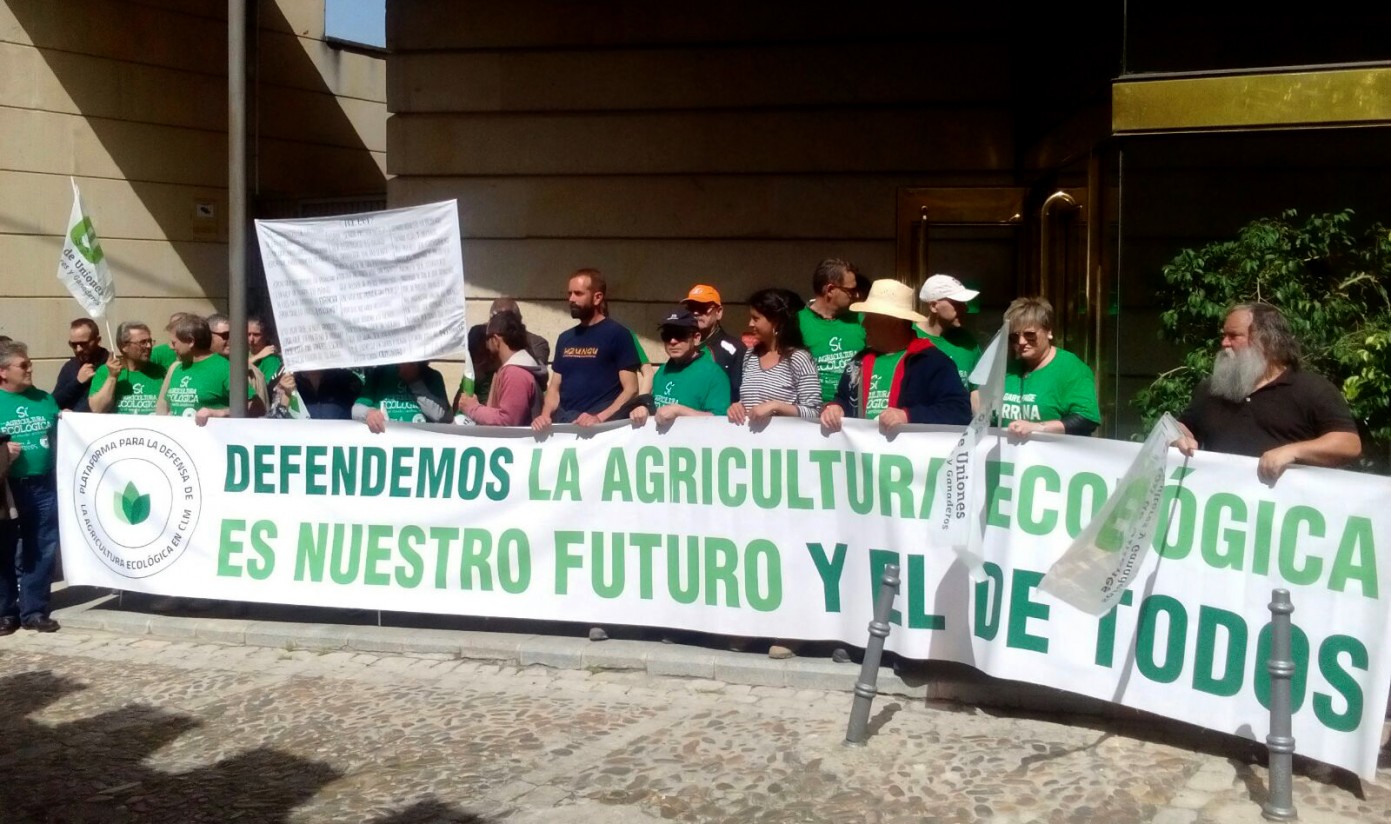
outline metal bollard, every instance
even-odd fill
[[[1294,821],[1298,818],[1292,797],[1292,759],[1296,748],[1292,732],[1291,683],[1296,668],[1291,649],[1291,614],[1294,610],[1288,589],[1274,589],[1269,607],[1272,617],[1271,647],[1267,667],[1270,678],[1270,723],[1267,737],[1269,789],[1268,799],[1262,806],[1262,814],[1265,819],[1273,821]]]
[[[890,564],[885,567],[875,605],[873,621],[867,626],[871,637],[867,644],[859,678],[855,686],[853,703],[844,744],[848,746],[865,746],[868,734],[868,723],[873,699],[877,694],[877,677],[885,640],[890,633],[889,616],[900,584],[898,564]]]

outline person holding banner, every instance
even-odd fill
[[[1259,458],[1258,479],[1272,485],[1292,463],[1329,467],[1345,466],[1361,456],[1361,443],[1354,418],[1342,393],[1325,378],[1300,369],[1301,350],[1283,314],[1275,306],[1259,303],[1234,305],[1225,318],[1219,352],[1211,376],[1198,387],[1189,406],[1179,419],[1180,437],[1173,443],[1188,457],[1198,448]]]
[[[540,432],[548,430],[553,423],[574,423],[580,426],[592,426],[618,417],[638,395],[640,360],[634,335],[625,327],[608,317],[607,284],[601,273],[594,269],[580,269],[568,281],[568,300],[571,317],[579,320],[578,325],[562,333],[557,340],[550,380],[541,412],[532,422],[533,430]]]
[[[60,409],[81,412],[89,412],[88,395],[95,375],[110,358],[110,352],[102,346],[98,326],[92,319],[83,317],[71,321],[68,345],[75,355],[61,367],[52,394]]]
[[[1098,427],[1101,419],[1093,372],[1079,357],[1053,345],[1053,307],[1043,297],[1017,298],[1010,304],[1005,313],[1012,356],[1007,365],[999,424],[1016,437],[1025,438],[1036,432],[1046,432],[1088,436]]]
[[[491,363],[501,365],[494,367],[486,404],[470,393],[461,393],[456,409],[477,424],[488,426],[529,426],[540,409],[541,395],[540,383],[546,372],[545,365],[537,362],[530,351],[531,337],[517,312],[501,311],[490,318],[486,327],[483,356]]]
[[[352,419],[366,423],[370,432],[378,434],[384,433],[388,421],[420,423],[449,423],[452,419],[444,380],[441,374],[426,362],[410,362],[401,364],[374,367],[367,373],[362,392],[352,407]]]
[[[11,635],[21,627],[43,633],[58,631],[60,624],[49,617],[51,578],[59,543],[58,507],[54,473],[55,459],[53,437],[60,410],[53,396],[33,386],[33,366],[25,343],[9,340],[0,343],[0,440],[11,461],[7,479],[17,516],[0,521],[0,635]]]
[[[866,300],[851,305],[850,310],[861,313],[868,348],[856,355],[841,377],[835,398],[824,406],[819,419],[829,433],[841,430],[843,416],[877,420],[881,431],[887,435],[905,423],[963,425],[971,421],[971,402],[958,373],[957,364],[929,339],[916,337],[913,324],[925,322],[926,318],[913,310],[913,289],[891,278],[873,282]]]
[[[774,416],[800,417],[805,420],[818,420],[823,402],[817,366],[804,344],[800,324],[803,302],[796,293],[780,288],[767,288],[754,293],[749,299],[749,328],[756,338],[756,344],[746,352],[742,367],[740,399],[728,406],[728,419],[736,425],[764,421]],[[857,338],[863,340],[862,329]]]
[[[634,409],[630,416],[635,426],[644,426],[649,417],[655,417],[659,426],[670,425],[676,418],[708,416],[725,412],[730,404],[731,389],[729,378],[711,352],[701,345],[703,338],[695,315],[684,307],[672,311],[659,325],[659,333],[669,359],[655,373],[651,408],[644,405]]]
[[[174,326],[172,347],[179,359],[166,375],[156,406],[156,414],[190,417],[201,427],[210,419],[230,416],[230,362],[212,350],[213,337],[207,320],[195,315],[187,315]],[[254,417],[263,414],[265,407],[263,390],[248,382],[248,414]]]
[[[707,349],[729,377],[731,400],[738,400],[743,357],[747,348],[742,341],[729,335],[722,327],[723,308],[720,293],[713,286],[698,284],[691,288],[682,304],[696,319],[703,347]]]
[[[136,321],[127,321],[120,324],[117,331],[118,352],[113,354],[102,369],[98,370],[91,384],[89,403],[92,412],[143,415],[154,414],[156,404],[167,370],[150,360],[153,343],[151,331],[146,324]]]
[[[861,279],[852,263],[836,259],[825,259],[817,266],[812,279],[813,299],[798,313],[797,324],[806,349],[816,364],[823,402],[833,399],[840,378],[850,361],[865,345],[865,332],[858,319],[848,309],[851,303],[863,297],[860,288]]]

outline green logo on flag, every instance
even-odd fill
[[[83,216],[82,221],[72,226],[70,238],[78,252],[91,264],[98,264],[104,256],[91,221],[89,217]]]
[[[149,518],[151,510],[150,496],[146,494],[142,495],[132,481],[126,487],[123,493],[115,493],[115,510],[119,519],[130,525],[139,525]]]

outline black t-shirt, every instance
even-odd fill
[[[1287,369],[1282,375],[1254,392],[1241,402],[1234,402],[1211,395],[1206,381],[1196,389],[1193,401],[1179,420],[1187,426],[1204,450],[1259,457],[1267,451],[1286,444],[1311,440],[1332,432],[1357,432],[1357,427],[1344,397],[1327,379],[1311,373]]]
[[[639,360],[632,333],[625,327],[613,320],[606,318],[592,325],[580,325],[561,333],[557,341],[552,367],[555,373],[561,376],[560,391],[560,410],[568,415],[597,414],[612,404],[622,390],[619,374],[623,371],[636,371],[639,367]]]
[[[730,336],[721,328],[704,343],[717,363],[724,369],[729,378],[731,386],[731,401],[738,401],[742,374],[742,364],[746,348],[742,340]]]

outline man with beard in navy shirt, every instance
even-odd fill
[[[637,395],[639,359],[632,332],[608,317],[607,284],[601,273],[594,269],[579,269],[568,280],[568,299],[571,316],[579,321],[578,325],[562,333],[557,340],[552,365],[553,375],[548,385],[542,410],[532,423],[534,431],[547,431],[553,423],[574,423],[580,426],[591,426],[619,417]]]

